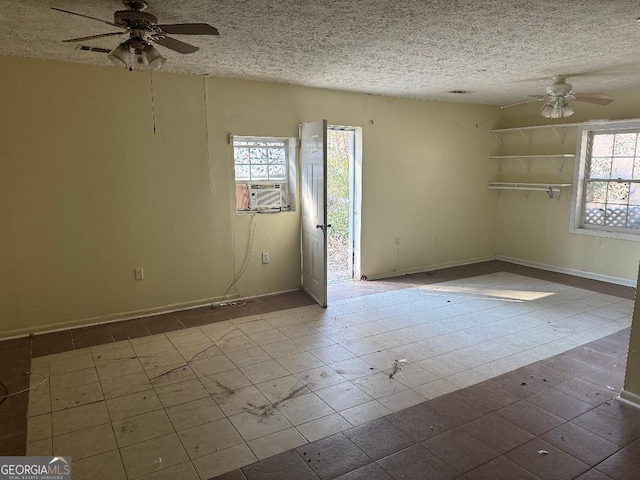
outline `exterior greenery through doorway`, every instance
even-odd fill
[[[327,159],[327,200],[328,222],[332,226],[328,230],[327,242],[328,246],[328,278],[330,282],[351,279],[353,275],[353,267],[350,258],[352,254],[350,227],[351,215],[351,164],[353,153],[354,132],[350,130],[336,129],[329,129],[327,141],[328,146]]]

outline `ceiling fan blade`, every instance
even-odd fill
[[[78,42],[100,38],[118,35],[122,35],[127,32],[113,32],[109,33],[101,34],[90,36],[82,37],[64,40],[62,41],[65,42]]]
[[[502,106],[499,108],[507,108],[520,105],[544,100],[547,97],[542,97],[544,98],[535,98],[530,100],[526,100],[519,102]]]
[[[193,53],[199,50],[199,48],[195,46],[186,43],[175,39],[170,37],[166,37],[166,36],[153,41],[158,44],[182,54],[186,54]]]
[[[109,49],[98,47],[83,45],[79,45],[75,48],[84,51],[88,51],[102,53],[107,53],[107,54],[111,52],[111,49]]]
[[[548,95],[527,95],[527,97],[532,98],[538,100],[543,100],[547,99]]]
[[[206,23],[189,23],[187,24],[175,24],[157,25],[161,30],[169,34],[194,35],[219,35],[218,29]]]
[[[605,94],[599,93],[587,93],[579,94],[573,93],[572,95],[574,96],[576,101],[578,101],[600,105],[607,105],[613,102],[613,98]]]
[[[122,28],[114,23],[107,21],[94,17],[62,9],[54,7],[50,7],[51,9],[65,13],[66,13],[98,21],[115,27],[120,28]]]

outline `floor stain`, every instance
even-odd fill
[[[298,396],[303,391],[307,390],[307,387],[303,385],[291,391],[286,397],[271,404],[264,406],[256,408],[250,411],[252,414],[260,417],[259,422],[262,423],[266,422],[269,418],[281,404]],[[251,407],[255,407],[253,405],[249,404],[247,405]]]
[[[212,348],[217,348],[217,345],[214,344],[210,346],[195,354],[188,362],[188,363],[192,362],[198,357],[206,352]]]
[[[234,329],[230,331],[221,337],[217,339],[214,343],[218,345],[221,349],[225,346],[229,339],[226,339],[229,335],[239,330],[238,328],[234,328]]]
[[[393,378],[401,369],[402,365],[406,363],[407,361],[406,359],[403,359],[399,360],[395,360],[393,370],[389,375],[389,379],[393,379]]]
[[[216,380],[214,380],[215,384],[222,390],[222,392],[215,394],[226,398],[235,395],[236,391],[230,388]]]
[[[150,382],[157,379],[162,378],[176,371],[181,369],[184,370],[188,367],[186,364],[176,367],[171,369],[161,374],[154,377],[150,378]]]

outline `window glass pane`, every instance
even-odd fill
[[[629,157],[623,157],[619,158],[614,158],[612,164],[611,174],[611,178],[618,179],[630,179],[632,176],[634,159]]]
[[[628,207],[624,206],[607,205],[607,208],[605,212],[605,217],[604,226],[610,226],[620,228],[626,228],[627,208]]]
[[[614,144],[614,156],[635,156],[635,151],[636,145],[637,133],[626,133],[622,134],[616,134]]]
[[[236,180],[249,180],[250,178],[250,167],[247,165],[236,165],[235,168],[235,174]]]
[[[610,178],[611,171],[612,157],[593,157],[591,161],[589,177],[592,178],[599,178],[606,179]]]
[[[286,177],[286,170],[285,165],[270,165],[269,168],[269,178],[272,179],[285,179]]]
[[[261,148],[251,148],[250,151],[250,160],[252,164],[258,163],[260,164],[267,163],[267,149]]]
[[[244,164],[249,163],[249,153],[248,149],[244,148],[235,148],[234,151],[234,160],[236,164]]]
[[[237,137],[233,139],[235,177],[236,182],[267,182],[280,183],[287,180],[288,171],[287,154],[287,139],[274,139],[255,137]]]
[[[631,184],[630,189],[629,200],[629,204],[634,205],[640,205],[640,185],[633,183],[635,184]]]
[[[607,187],[607,182],[598,182],[592,181],[587,184],[586,202],[591,203],[606,203]]]
[[[605,207],[604,203],[587,203],[585,207],[585,224],[596,225],[604,225],[604,219]]]
[[[273,149],[273,148],[269,150],[269,163],[285,164],[285,153],[284,149]]]
[[[268,175],[267,166],[265,165],[252,165],[251,168],[251,179],[254,180],[266,180],[268,179]]]
[[[599,135],[594,135],[593,138],[592,152],[592,156],[597,157],[604,157],[611,156],[613,151],[614,135],[612,134],[601,134]]]
[[[640,229],[640,205],[633,205],[629,207],[627,221],[627,228]]]
[[[581,207],[585,225],[597,225],[608,228],[611,232],[627,229],[632,233],[640,234],[640,183],[633,183],[629,180],[640,181],[640,148],[638,144],[640,137],[640,131],[626,129],[618,132],[608,131],[591,131],[591,143],[587,158],[581,161],[586,161],[584,202]]]
[[[634,160],[633,179],[640,179],[640,157],[636,157]]]
[[[609,182],[609,186],[607,194],[607,208],[612,204],[627,204],[629,196],[630,184],[626,182]]]

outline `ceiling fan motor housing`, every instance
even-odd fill
[[[562,83],[558,83],[550,86],[546,88],[547,94],[553,96],[566,96],[570,94],[572,90],[572,84]]]
[[[157,24],[157,17],[151,14],[144,12],[132,10],[122,10],[114,12],[114,22],[115,24],[124,28],[139,29],[145,30]]]

